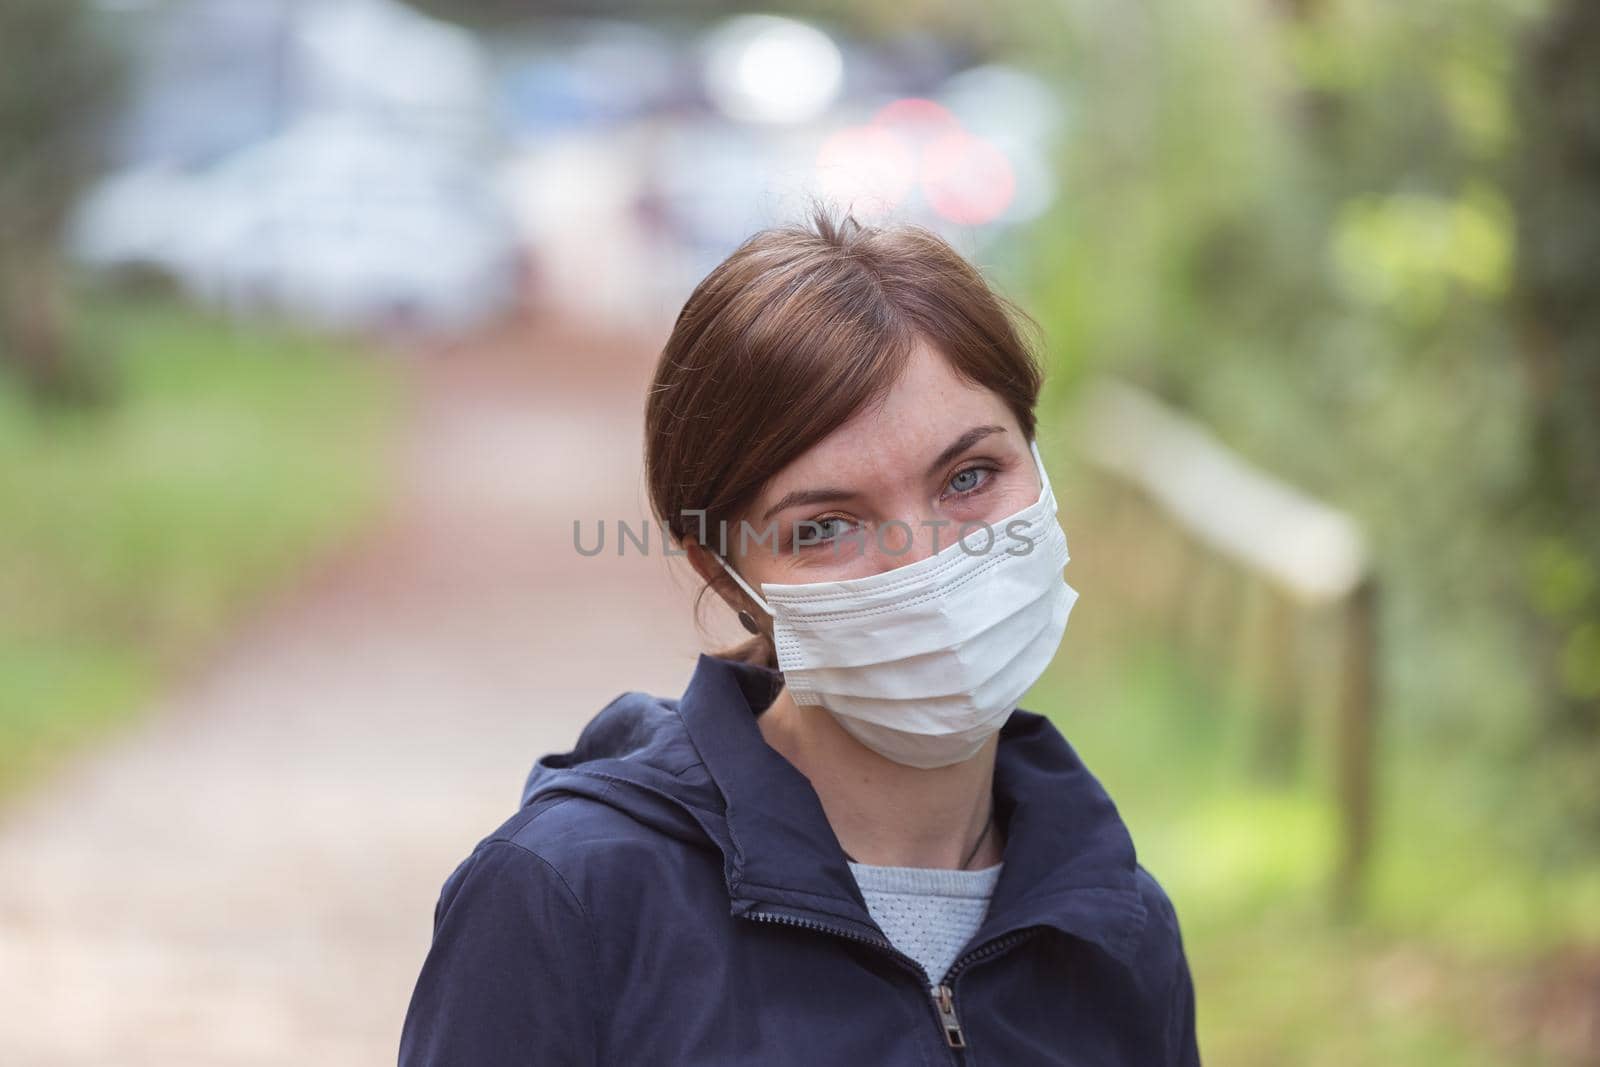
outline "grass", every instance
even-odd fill
[[[1108,789],[1128,823],[1142,859],[1176,903],[1196,981],[1201,1051],[1207,1063],[1231,1067],[1372,1064],[1460,1067],[1577,1064],[1594,1049],[1572,1051],[1573,1018],[1550,1018],[1540,1003],[1558,1004],[1573,991],[1549,983],[1547,961],[1574,948],[1591,961],[1600,959],[1600,857],[1553,863],[1524,831],[1515,800],[1528,784],[1501,775],[1465,750],[1453,754],[1393,728],[1387,731],[1380,777],[1380,830],[1365,911],[1355,921],[1335,918],[1327,893],[1337,834],[1336,813],[1314,767],[1293,780],[1266,781],[1248,771],[1253,719],[1229,704],[1228,689],[1157,643],[1115,643],[1075,617],[1061,656],[1023,705],[1048,712]]]
[[[44,411],[28,404],[10,381],[0,379],[0,798],[18,789],[74,749],[129,720],[174,670],[198,657],[240,615],[360,522],[378,500],[382,481],[382,447],[399,397],[398,380],[383,363],[345,345],[274,326],[232,324],[172,301],[92,294],[83,302],[82,341],[109,361],[119,392],[110,407]]]

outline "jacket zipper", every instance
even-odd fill
[[[954,1010],[953,989],[948,983],[941,983],[933,987],[933,996],[947,1043],[952,1049],[964,1049],[966,1045],[964,1034]]]
[[[955,1010],[954,987],[956,977],[971,964],[993,955],[1031,935],[1032,929],[1028,928],[988,942],[952,963],[941,982],[932,988],[932,993],[948,1045],[955,1050],[967,1048],[965,1037]]]
[[[896,948],[885,939],[873,937],[828,924],[779,913],[752,911],[744,914],[748,918],[762,921],[782,923],[827,933],[868,944],[886,952],[918,977],[920,983],[935,991],[934,1007],[942,1033],[947,1044],[953,1049],[965,1049],[965,1040],[957,1023],[953,1032],[946,1024],[945,1017],[937,998],[937,988],[928,984],[928,975],[922,965]]]
[[[761,921],[776,922],[821,931],[872,945],[887,952],[919,976],[926,980],[926,971],[919,963],[896,948],[889,941],[828,924],[780,913],[757,911],[745,912],[745,917]]]
[[[955,1009],[954,996],[954,982],[957,975],[972,963],[982,960],[1027,937],[1033,932],[1031,927],[988,942],[952,963],[941,982],[929,985],[931,998],[945,1042],[952,1050],[965,1050],[968,1046]],[[888,953],[926,982],[928,974],[921,964],[904,954],[887,941],[828,924],[779,913],[751,911],[744,916],[759,921],[776,922],[824,932],[872,945]]]

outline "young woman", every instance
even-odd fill
[[[597,713],[570,752],[540,757],[527,779],[521,810],[479,843],[446,881],[401,1040],[401,1065],[930,1065],[1198,1065],[1193,990],[1174,907],[1142,865],[1112,802],[1050,720],[1016,706],[1055,655],[1077,594],[1062,579],[1068,548],[1034,437],[1040,373],[1003,299],[944,241],[920,227],[867,228],[818,210],[809,225],[759,232],[705,278],[689,298],[661,355],[646,413],[646,466],[653,508],[695,569],[753,635],[740,647],[700,658],[681,698],[626,692]]]

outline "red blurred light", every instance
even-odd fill
[[[940,216],[958,224],[977,225],[995,221],[1013,202],[1016,188],[1015,174],[1006,155],[991,142],[958,128],[942,135],[923,146],[921,162],[921,188],[929,203]]]
[[[908,97],[895,100],[881,108],[871,122],[881,126],[901,128],[911,132],[920,132],[925,136],[934,136],[946,131],[960,129],[961,125],[958,118],[950,110],[934,101],[923,98]]]

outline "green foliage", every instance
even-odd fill
[[[1225,1063],[1593,1063],[1591,973],[1600,936],[1600,308],[1600,7],[1587,0],[1287,1],[1275,4],[1069,4],[1071,32],[1054,62],[1073,115],[1060,208],[1035,232],[1031,307],[1054,344],[1050,406],[1064,419],[1073,386],[1101,370],[1129,376],[1193,412],[1254,462],[1355,514],[1369,532],[1380,580],[1381,709],[1376,847],[1365,918],[1341,927],[1324,907],[1337,823],[1326,769],[1274,786],[1247,773],[1252,716],[1217,684],[1228,671],[1177,665],[1166,652],[1084,641],[1095,610],[1080,606],[1061,659],[1026,705],[1049,710],[1124,807],[1144,859],[1171,890],[1191,941],[1206,1058]],[[1079,498],[1077,529],[1092,528],[1095,503]]]
[[[1575,694],[1597,684],[1593,594],[1553,639],[1548,675],[1528,670],[1530,605],[1552,598],[1551,581],[1578,582],[1598,566],[1596,527],[1572,508],[1535,508],[1529,493],[1553,468],[1547,437],[1561,437],[1561,454],[1589,456],[1600,407],[1593,371],[1568,362],[1570,387],[1559,390],[1562,431],[1545,430],[1511,297],[1532,260],[1527,205],[1554,184],[1538,179],[1528,197],[1515,196],[1512,179],[1530,106],[1588,124],[1583,133],[1549,135],[1592,161],[1571,139],[1593,132],[1595,61],[1572,65],[1589,88],[1551,87],[1519,110],[1513,80],[1530,61],[1521,45],[1543,6],[1511,0],[1204,5],[1162,0],[1147,5],[1068,4],[1073,26],[1060,67],[1073,114],[1061,208],[1038,230],[1030,301],[1055,346],[1051,404],[1089,372],[1113,369],[1193,411],[1255,462],[1358,515],[1372,536],[1382,590],[1382,687],[1395,729],[1418,744],[1473,748],[1486,758],[1530,770],[1570,760],[1572,773],[1545,782],[1551,817],[1538,831],[1559,838],[1575,806],[1600,818],[1600,747],[1542,713],[1555,688]],[[1589,243],[1563,261],[1561,306],[1586,309],[1582,337],[1565,336],[1562,351],[1600,353],[1592,294],[1599,259]],[[1568,175],[1567,210],[1552,207],[1541,245],[1594,215],[1600,184],[1590,174]],[[1573,558],[1552,572],[1552,552]]]
[[[371,358],[282,330],[231,325],[170,303],[138,303],[92,298],[82,331],[112,357],[124,394],[117,406],[93,410],[38,409],[0,383],[0,688],[0,793],[14,787],[66,750],[132,711],[171,671],[209,647],[241,610],[290,577],[308,556],[346,531],[374,502],[379,444],[395,398],[390,374]]]
[[[1247,773],[1253,720],[1215,678],[1152,642],[1104,646],[1096,633],[1104,619],[1075,615],[1061,656],[1022,706],[1048,713],[1115,799],[1146,864],[1175,901],[1196,981],[1200,1044],[1205,1061],[1233,1065],[1389,1063],[1449,1066],[1586,1063],[1543,1035],[1527,1001],[1543,987],[1542,956],[1572,942],[1600,944],[1600,856],[1556,864],[1542,854],[1526,826],[1536,814],[1520,806],[1521,779],[1488,771],[1472,757],[1417,759],[1414,752],[1387,750],[1381,776],[1384,816],[1366,920],[1340,923],[1327,906],[1327,878],[1334,862],[1337,816],[1330,794],[1315,778],[1269,784]],[[1552,1029],[1582,1021],[1583,1004],[1566,995]]]

